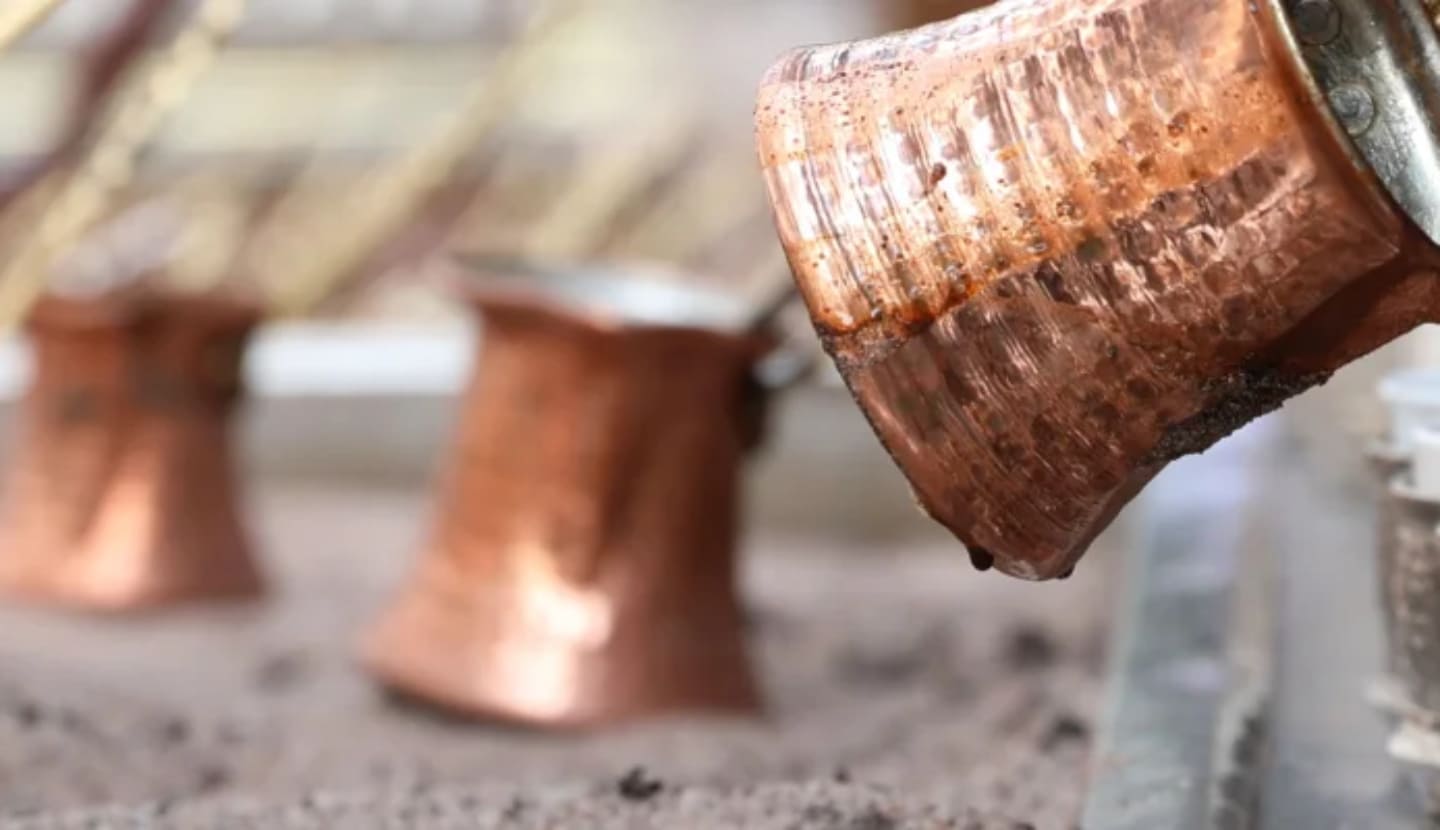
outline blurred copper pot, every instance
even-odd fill
[[[894,28],[911,28],[951,18],[989,4],[990,0],[878,0],[876,5],[883,18]]]
[[[463,405],[458,437],[439,498],[437,521],[412,578],[367,640],[366,662],[384,684],[460,713],[553,728],[591,727],[678,709],[752,711],[757,705],[734,587],[738,481],[743,456],[758,437],[760,402],[751,371],[769,344],[739,325],[738,309],[697,289],[640,278],[633,272],[550,273],[515,267],[526,279],[478,282],[462,292],[484,321],[485,342]]]
[[[1436,313],[1440,191],[1435,180],[1436,130],[1423,116],[1435,88],[1434,37],[1416,0],[1383,3],[1308,1],[1293,25],[1281,0],[1086,0],[1013,0],[951,21],[874,41],[802,50],[784,58],[763,83],[757,115],[759,145],[780,233],[817,328],[878,434],[908,477],[924,508],[968,545],[976,561],[1031,580],[1066,574],[1116,512],[1168,462],[1210,444]],[[1391,58],[1409,74],[1386,73]],[[1357,55],[1381,68],[1351,65]]]
[[[37,307],[28,326],[34,354],[34,379],[21,405],[0,524],[0,590],[22,599],[93,610],[127,610],[193,600],[256,595],[262,586],[241,523],[231,451],[231,420],[241,389],[240,367],[245,341],[258,317],[249,309],[217,300],[113,297],[94,300],[47,298]]]

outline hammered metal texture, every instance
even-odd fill
[[[205,599],[249,597],[262,588],[241,521],[231,450],[231,420],[240,392],[240,365],[245,341],[257,317],[248,310],[199,300],[149,301],[93,301],[51,299],[40,304],[28,325],[35,360],[33,381],[22,403],[0,519],[0,591],[20,599],[90,610],[129,610]]]
[[[1065,575],[1122,505],[1171,459],[1200,450],[1344,364],[1435,315],[1434,253],[1398,215],[1318,100],[1269,3],[1178,0],[1013,0],[941,24],[871,41],[801,50],[784,58],[763,83],[757,113],[758,144],[781,236],[817,329],[883,442],[907,475],[923,508],[958,535],[978,562],[1030,580]]]
[[[367,663],[384,684],[461,714],[552,728],[594,727],[678,709],[753,711],[757,705],[734,587],[738,481],[743,455],[757,432],[750,370],[764,348],[757,338],[696,330],[608,324],[533,298],[475,296],[485,333],[475,375],[464,398],[458,436],[439,498],[437,521],[412,578],[366,642]]]

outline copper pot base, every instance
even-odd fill
[[[253,560],[239,516],[230,449],[230,418],[239,395],[241,353],[255,316],[241,309],[200,301],[56,301],[43,302],[29,324],[35,356],[34,378],[23,402],[0,525],[0,594],[23,601],[91,611],[127,611],[196,601],[251,598],[261,594],[264,582]]]
[[[551,730],[588,729],[677,711],[748,715],[761,708],[737,625],[728,622],[714,633],[680,628],[665,636],[655,629],[639,634],[651,646],[642,660],[581,642],[563,630],[545,631],[544,624],[517,625],[517,606],[554,604],[559,617],[582,607],[603,615],[603,598],[582,596],[555,585],[489,593],[479,585],[466,594],[455,591],[452,578],[422,576],[388,612],[366,642],[365,661],[370,671],[386,686],[415,702],[434,705],[461,716]]]

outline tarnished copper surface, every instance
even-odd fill
[[[1436,314],[1435,251],[1400,214],[1355,155],[1292,48],[1273,2],[1165,0],[1012,0],[948,22],[877,40],[797,51],[774,68],[762,87],[757,115],[759,145],[781,236],[817,328],[880,437],[908,476],[923,507],[965,541],[977,563],[1033,580],[1064,575],[1120,507],[1172,458],[1199,451],[1355,358]]]
[[[247,309],[206,300],[44,299],[29,322],[35,360],[33,381],[21,405],[0,518],[0,592],[26,600],[92,610],[126,610],[194,600],[255,595],[262,588],[242,524],[231,451],[231,419],[241,390],[240,365],[245,341],[257,317]]]
[[[757,437],[758,417],[750,370],[766,345],[754,335],[628,322],[535,293],[485,290],[470,296],[485,325],[477,371],[464,397],[459,433],[439,499],[437,520],[412,578],[367,641],[366,661],[384,683],[422,699],[465,714],[552,728],[592,727],[677,709],[752,711],[757,705],[734,586],[739,474],[744,454]]]

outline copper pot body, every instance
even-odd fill
[[[33,380],[21,404],[0,520],[0,591],[21,599],[91,610],[127,610],[200,600],[254,596],[261,591],[261,578],[252,558],[242,522],[231,447],[232,419],[240,393],[242,349],[258,316],[243,308],[201,300],[67,300],[44,299],[28,323],[34,358]]]
[[[758,140],[779,230],[816,328],[885,445],[908,477],[924,509],[955,532],[979,562],[1029,580],[1065,575],[1118,510],[1171,459],[1197,452],[1365,353],[1436,315],[1435,247],[1405,219],[1355,153],[1304,69],[1274,2],[1166,0],[1013,0],[951,21],[873,41],[803,50],[784,58],[763,83],[757,112]]]
[[[763,348],[758,339],[694,329],[619,324],[533,298],[480,293],[471,298],[484,321],[484,344],[463,402],[459,432],[439,498],[438,517],[412,578],[367,640],[366,659],[371,670],[390,687],[461,714],[551,728],[594,727],[674,710],[753,711],[757,706],[734,586],[739,472],[756,430],[751,368]]]

